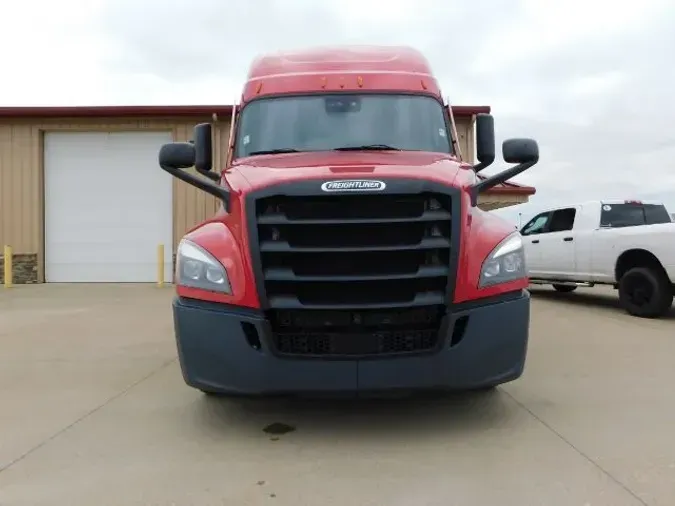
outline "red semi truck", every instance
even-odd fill
[[[411,47],[346,47],[264,55],[252,63],[239,106],[235,110],[226,167],[220,173],[212,169],[212,133],[210,123],[196,125],[192,142],[164,144],[159,153],[160,168],[219,199],[223,205],[217,215],[187,232],[177,250],[173,312],[179,359],[185,383],[206,393],[255,395],[438,389],[483,389],[514,380],[523,373],[528,341],[530,302],[522,239],[509,223],[476,207],[479,194],[531,167],[538,161],[538,144],[532,139],[511,139],[503,142],[503,160],[515,165],[491,177],[478,179],[476,173],[495,161],[494,119],[486,114],[476,117],[476,166],[461,160],[451,108],[445,104],[426,58]]]

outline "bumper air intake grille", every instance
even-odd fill
[[[421,192],[416,194],[362,194],[302,196],[274,195],[256,199],[248,211],[256,214],[249,222],[255,233],[251,235],[253,260],[259,260],[257,269],[258,287],[271,326],[272,346],[280,355],[330,358],[408,354],[435,350],[439,344],[441,327],[453,277],[452,196],[443,193]]]

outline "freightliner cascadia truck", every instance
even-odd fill
[[[441,389],[486,389],[518,378],[523,373],[528,341],[530,301],[522,238],[512,225],[476,206],[480,194],[538,163],[537,141],[525,138],[505,140],[502,148],[504,161],[514,165],[488,178],[476,174],[495,160],[494,122],[489,114],[476,116],[476,165],[462,159],[452,113],[424,56],[410,47],[343,47],[268,54],[252,62],[240,102],[236,107],[223,171],[213,169],[212,124],[197,124],[190,142],[162,145],[158,164],[168,173],[218,198],[222,205],[214,217],[189,230],[177,248],[173,312],[179,360],[185,383],[208,394],[242,395],[404,392]]]

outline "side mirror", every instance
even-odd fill
[[[195,167],[198,172],[215,182],[220,182],[220,176],[212,171],[212,127],[210,123],[202,123],[195,126],[193,132],[193,142],[195,150]]]
[[[479,172],[493,163],[496,155],[495,141],[494,120],[493,116],[489,114],[478,114],[476,117],[476,147],[478,163],[473,166],[475,173]]]
[[[192,167],[195,163],[195,150],[193,145],[189,143],[173,142],[175,143],[169,143],[162,146],[159,153],[159,162],[160,166],[170,166],[179,169],[184,169]]]
[[[228,189],[215,183],[196,176],[184,170],[196,165],[198,162],[197,158],[199,142],[197,134],[194,142],[174,142],[163,145],[160,150],[158,158],[160,167],[173,176],[193,186],[222,200],[225,211],[229,211],[230,193]],[[210,163],[211,154],[206,160]],[[205,166],[202,158],[202,170]]]
[[[530,168],[538,162],[539,158],[539,151],[538,144],[535,140],[526,138],[517,138],[504,141],[502,147],[502,152],[504,160],[508,163],[515,163],[519,164],[478,182],[471,186],[469,190],[471,199],[471,205],[476,207],[479,194],[488,190],[493,187],[506,181]]]
[[[508,163],[527,163],[533,161],[538,161],[539,155],[539,151],[537,142],[531,139],[524,138],[522,139],[510,139],[503,142],[502,149],[503,160]]]

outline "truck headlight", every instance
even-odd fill
[[[478,287],[482,288],[527,277],[527,273],[523,241],[519,231],[508,236],[497,245],[483,263]]]
[[[216,292],[231,294],[231,289],[227,273],[223,265],[210,254],[202,248],[190,241],[183,239],[180,243],[177,250],[176,270],[177,284],[182,286],[196,288]]]

